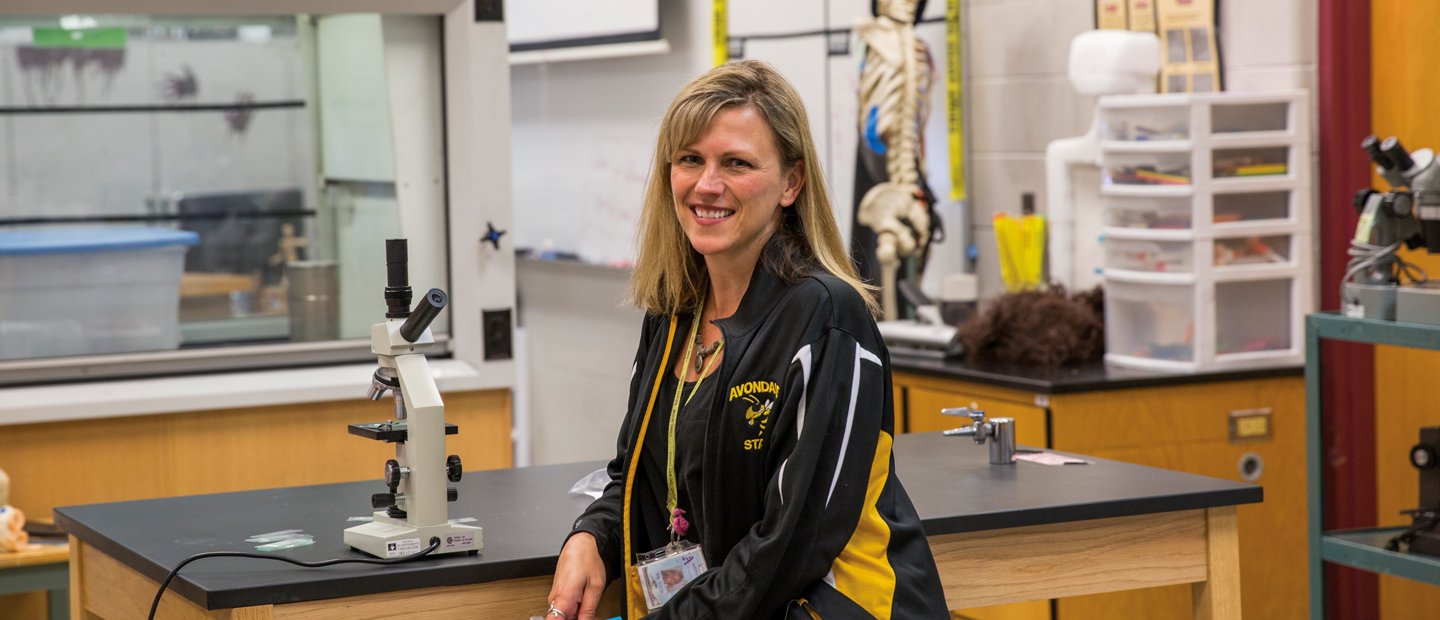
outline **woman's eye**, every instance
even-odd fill
[[[687,165],[695,165],[700,163],[700,159],[697,155],[689,154],[685,154],[677,157],[677,163]]]
[[[735,158],[730,158],[730,165],[737,167],[747,168],[752,167],[749,162],[741,159]]]

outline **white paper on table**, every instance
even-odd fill
[[[1017,453],[1014,458],[1018,461],[1025,461],[1049,466],[1079,464],[1089,464],[1085,460],[1055,453],[1054,452],[1029,452]]]

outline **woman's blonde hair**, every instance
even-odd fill
[[[691,246],[677,218],[670,183],[671,161],[675,153],[699,139],[719,111],[747,105],[758,111],[770,127],[784,167],[803,165],[803,185],[791,208],[781,209],[781,222],[772,241],[783,244],[783,252],[765,254],[757,268],[768,268],[787,281],[797,281],[817,266],[844,281],[859,293],[873,315],[878,310],[871,288],[860,280],[838,232],[802,99],[787,80],[765,62],[747,59],[716,67],[687,84],[673,99],[662,120],[642,209],[637,262],[631,282],[630,301],[653,315],[693,311],[709,284],[702,256]]]

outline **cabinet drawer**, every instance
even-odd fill
[[[1046,429],[1046,410],[1031,404],[1021,404],[1003,400],[989,399],[962,391],[939,390],[927,387],[910,386],[906,388],[908,405],[908,432],[928,432],[944,430],[969,425],[969,419],[942,415],[940,409],[968,406],[973,402],[990,417],[1010,417],[1015,419],[1016,439],[1018,444],[1035,447],[1045,447],[1049,444]]]
[[[1232,417],[1245,417],[1248,411],[1263,418],[1263,410],[1269,410],[1268,421],[1251,420],[1240,429],[1242,438],[1235,443],[1264,443],[1280,439],[1278,428],[1293,422],[1293,436],[1286,438],[1300,445],[1303,441],[1303,383],[1300,377],[1231,382],[1133,389],[1057,396],[1052,399],[1052,430],[1056,449],[1096,455],[1102,450],[1150,447],[1168,444],[1206,442],[1230,442],[1232,438]]]

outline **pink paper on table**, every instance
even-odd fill
[[[1025,452],[1015,454],[1016,461],[1021,460],[1044,465],[1050,465],[1087,464],[1088,461],[1076,458],[1049,452]]]

